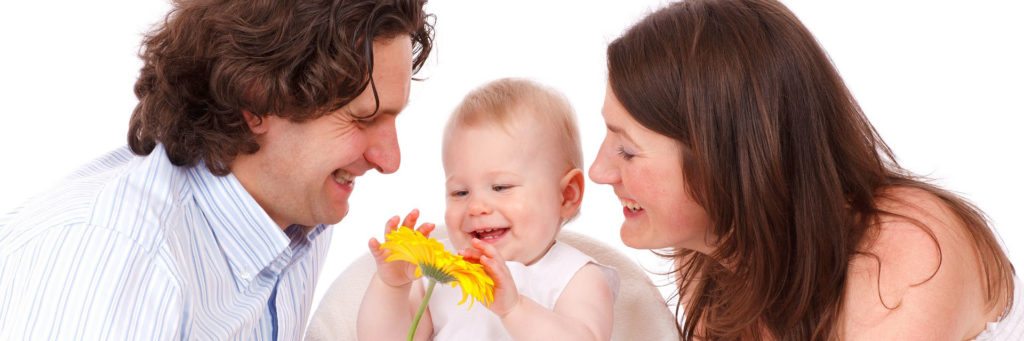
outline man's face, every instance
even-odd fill
[[[385,174],[396,172],[400,163],[400,153],[396,135],[395,118],[408,101],[412,67],[411,41],[409,36],[403,35],[391,39],[374,41],[374,69],[372,74],[380,104],[377,114],[371,116],[376,108],[374,95],[370,86],[344,107],[313,120],[297,123],[272,115],[265,116],[260,124],[265,130],[256,134],[260,149],[256,154],[239,156],[232,168],[242,184],[281,228],[294,224],[309,226],[338,223],[349,212],[348,199],[354,187],[355,178],[374,168]]]

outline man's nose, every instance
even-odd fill
[[[386,122],[379,122],[380,126],[376,128],[374,132],[371,136],[370,146],[365,153],[366,160],[379,172],[383,174],[388,174],[393,173],[399,169],[401,156],[399,145],[397,139],[397,133],[394,119],[392,118]]]

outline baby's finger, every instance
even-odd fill
[[[370,249],[371,253],[378,254],[383,253],[381,252],[387,251],[386,249],[382,248],[382,244],[375,238],[371,238],[368,244],[368,245]]]
[[[481,264],[484,266],[485,270],[492,278],[494,280],[497,287],[502,287],[507,283],[511,281],[511,276],[510,271],[504,262],[485,255],[484,255],[479,258]]]
[[[484,255],[490,258],[492,258],[500,262],[504,262],[504,260],[500,254],[492,244],[484,242],[474,237],[471,242],[473,247],[478,250]]]
[[[468,248],[461,250],[459,253],[466,259],[476,260],[478,263],[480,258],[483,254],[478,250],[474,248]]]
[[[385,234],[386,234],[394,230],[398,227],[398,224],[400,217],[396,215],[392,217],[386,222],[385,227]]]
[[[419,213],[418,209],[413,209],[405,218],[403,222],[402,226],[404,226],[412,228],[414,227],[419,217]]]
[[[381,245],[375,238],[371,238],[368,244],[369,249],[371,254],[379,263],[383,261],[387,257],[390,252],[389,250],[383,249],[379,246]]]
[[[417,230],[425,236],[429,237],[430,233],[433,232],[436,226],[432,223],[423,223]]]

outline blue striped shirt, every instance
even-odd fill
[[[331,231],[324,226],[279,228],[233,176],[215,176],[202,164],[195,167],[172,166],[160,145],[148,156],[139,158],[123,147],[80,169],[56,188],[0,218],[0,339],[117,340],[195,339],[200,340],[301,340],[308,319],[317,278],[329,245]]]

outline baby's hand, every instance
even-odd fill
[[[401,261],[389,262],[384,261],[390,254],[390,250],[381,249],[381,243],[375,238],[371,238],[368,244],[371,253],[376,261],[377,269],[377,276],[386,284],[393,287],[400,287],[410,283],[415,279],[415,271],[416,265]],[[414,208],[405,218],[401,226],[411,227],[415,225],[419,216],[419,211]],[[385,228],[385,235],[397,229],[398,228],[399,216],[394,216],[387,221]],[[435,225],[431,223],[423,223],[417,230],[425,236],[429,237],[429,234],[434,230]]]
[[[490,310],[500,317],[507,315],[512,309],[518,305],[520,298],[519,294],[509,269],[500,253],[495,248],[492,244],[473,238],[471,242],[471,247],[466,249],[461,252],[464,258],[476,261],[483,265],[485,270],[494,281],[494,301],[489,307]]]

